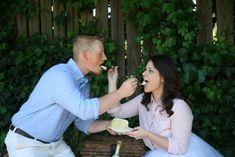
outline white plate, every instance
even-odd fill
[[[125,133],[129,132],[133,130],[133,128],[128,127],[128,129],[126,130],[122,130],[113,128],[110,126],[111,127],[107,127],[118,133]]]

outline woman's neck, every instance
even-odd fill
[[[155,102],[159,102],[162,98],[162,91],[154,91],[156,92],[152,92],[153,100],[154,98]]]

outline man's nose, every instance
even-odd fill
[[[142,74],[143,77],[145,75],[145,71],[143,71]]]
[[[107,58],[105,54],[103,54],[103,60],[107,60]]]

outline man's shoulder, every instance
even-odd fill
[[[67,65],[65,64],[59,63],[61,64],[57,64],[48,69],[43,75],[45,77],[56,78],[58,79],[62,77],[63,76],[69,76],[70,71]]]
[[[68,64],[60,63],[58,64],[57,64],[48,69],[47,73],[48,72],[51,73],[64,72],[68,72],[69,70],[68,66],[66,65]]]

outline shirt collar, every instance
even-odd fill
[[[72,58],[70,58],[67,64],[68,64],[69,67],[72,71],[72,73],[76,81],[80,80],[81,79],[87,79],[83,74],[82,72],[75,62]]]
[[[161,106],[162,104],[162,100],[159,100],[157,103],[154,99],[152,94],[151,96],[151,104],[154,103],[158,105],[156,106]]]

